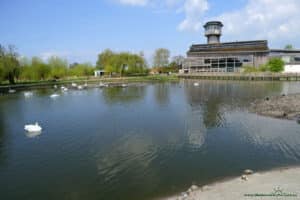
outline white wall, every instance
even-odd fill
[[[284,73],[300,73],[300,65],[285,65],[285,68]]]

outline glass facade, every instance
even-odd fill
[[[252,65],[253,63],[253,56],[233,56],[229,57],[200,57],[196,59],[191,59],[186,61],[185,66],[189,66],[190,70],[194,72],[235,72],[239,71],[242,66],[248,65]]]

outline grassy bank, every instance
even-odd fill
[[[75,83],[101,83],[99,82],[108,83],[120,83],[141,82],[160,82],[173,81],[177,81],[180,79],[175,75],[153,75],[149,76],[145,76],[125,77],[109,77],[99,78],[91,77],[69,78],[57,80],[34,81],[18,81],[16,84],[12,85],[7,83],[1,84],[0,85],[0,91],[5,91],[9,89],[9,88],[14,89],[18,89],[22,88],[24,89],[31,88],[46,87],[56,85],[61,85]]]

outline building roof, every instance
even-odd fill
[[[222,27],[223,27],[223,25],[221,21],[211,21],[207,22],[204,26],[205,29],[207,26],[213,25],[216,25]]]
[[[275,53],[275,54],[279,53],[280,55],[280,53],[289,54],[300,53],[300,49],[294,49],[290,50],[284,49],[272,49],[271,48],[270,53]]]
[[[253,41],[249,41],[233,42],[224,43],[210,44],[196,44],[191,46],[189,52],[187,53],[200,53],[225,52],[244,52],[242,51],[251,52],[249,51],[254,52],[269,51],[268,44],[267,40],[257,40]]]

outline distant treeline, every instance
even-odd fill
[[[0,45],[0,82],[8,80],[10,84],[14,84],[16,80],[23,81],[37,81],[44,80],[59,79],[64,78],[68,76],[89,76],[94,74],[95,67],[88,63],[75,63],[71,65],[64,59],[55,56],[51,57],[46,61],[42,60],[41,58],[35,57],[29,59],[24,57],[20,57],[13,46],[9,46],[6,48]]]
[[[160,73],[177,72],[185,57],[179,56],[175,56],[170,63],[170,54],[169,50],[161,48],[156,50],[153,57],[153,69],[149,68],[143,53],[136,54],[127,52],[114,52],[108,49],[100,53],[97,60],[96,66],[94,66],[90,63],[75,63],[69,64],[66,59],[55,56],[51,57],[46,61],[38,57],[34,57],[30,58],[20,57],[13,45],[6,47],[0,45],[0,83],[7,80],[10,84],[14,84],[17,81],[35,81],[61,79],[67,77],[73,77],[92,76],[95,70],[103,70],[106,75],[128,76],[141,75],[147,75],[150,71],[154,73]]]

